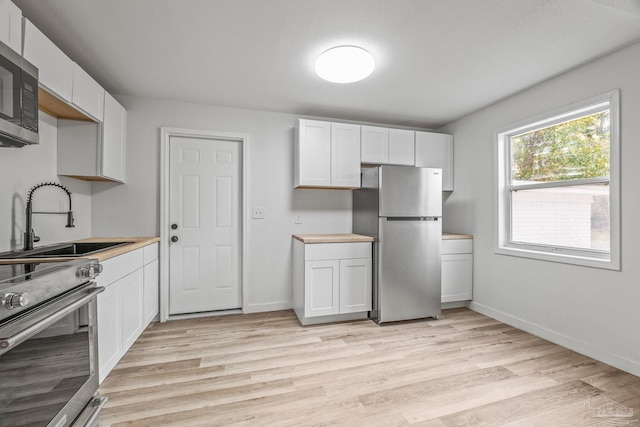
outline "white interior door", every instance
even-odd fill
[[[171,241],[169,248],[169,315],[242,308],[241,271],[241,184],[242,147],[240,141],[197,137],[169,136],[169,220]]]

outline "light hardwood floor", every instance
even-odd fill
[[[102,384],[99,391],[110,399],[101,414],[100,426],[123,425],[150,426],[311,426],[334,425],[361,426],[555,426],[640,425],[640,378],[548,342],[467,309],[445,310],[439,320],[425,320],[379,326],[370,321],[301,327],[292,311],[226,316],[151,324]],[[598,407],[606,411],[596,417]]]

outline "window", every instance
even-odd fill
[[[618,90],[511,126],[496,132],[498,167],[497,192],[497,253],[613,269],[620,269],[619,239],[619,137]]]

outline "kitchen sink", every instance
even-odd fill
[[[46,258],[69,257],[85,256],[95,254],[108,249],[112,249],[132,243],[130,242],[80,242],[78,243],[69,243],[50,245],[45,246],[26,251],[13,251],[0,253],[0,259],[35,258]]]

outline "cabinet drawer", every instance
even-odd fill
[[[146,246],[143,247],[143,253],[144,265],[146,265],[155,260],[158,259],[158,243],[155,243],[150,245]]]
[[[352,243],[329,243],[309,244],[305,245],[305,261],[314,260],[330,260],[356,258],[371,258],[372,254],[371,243],[367,242],[356,242]]]
[[[473,253],[473,239],[448,239],[446,240],[442,240],[442,255],[453,254],[469,253]]]
[[[143,266],[143,247],[132,251],[109,259],[102,262],[103,267],[103,271],[97,278],[97,283],[101,286],[107,286],[113,283],[119,279],[129,274]]]

